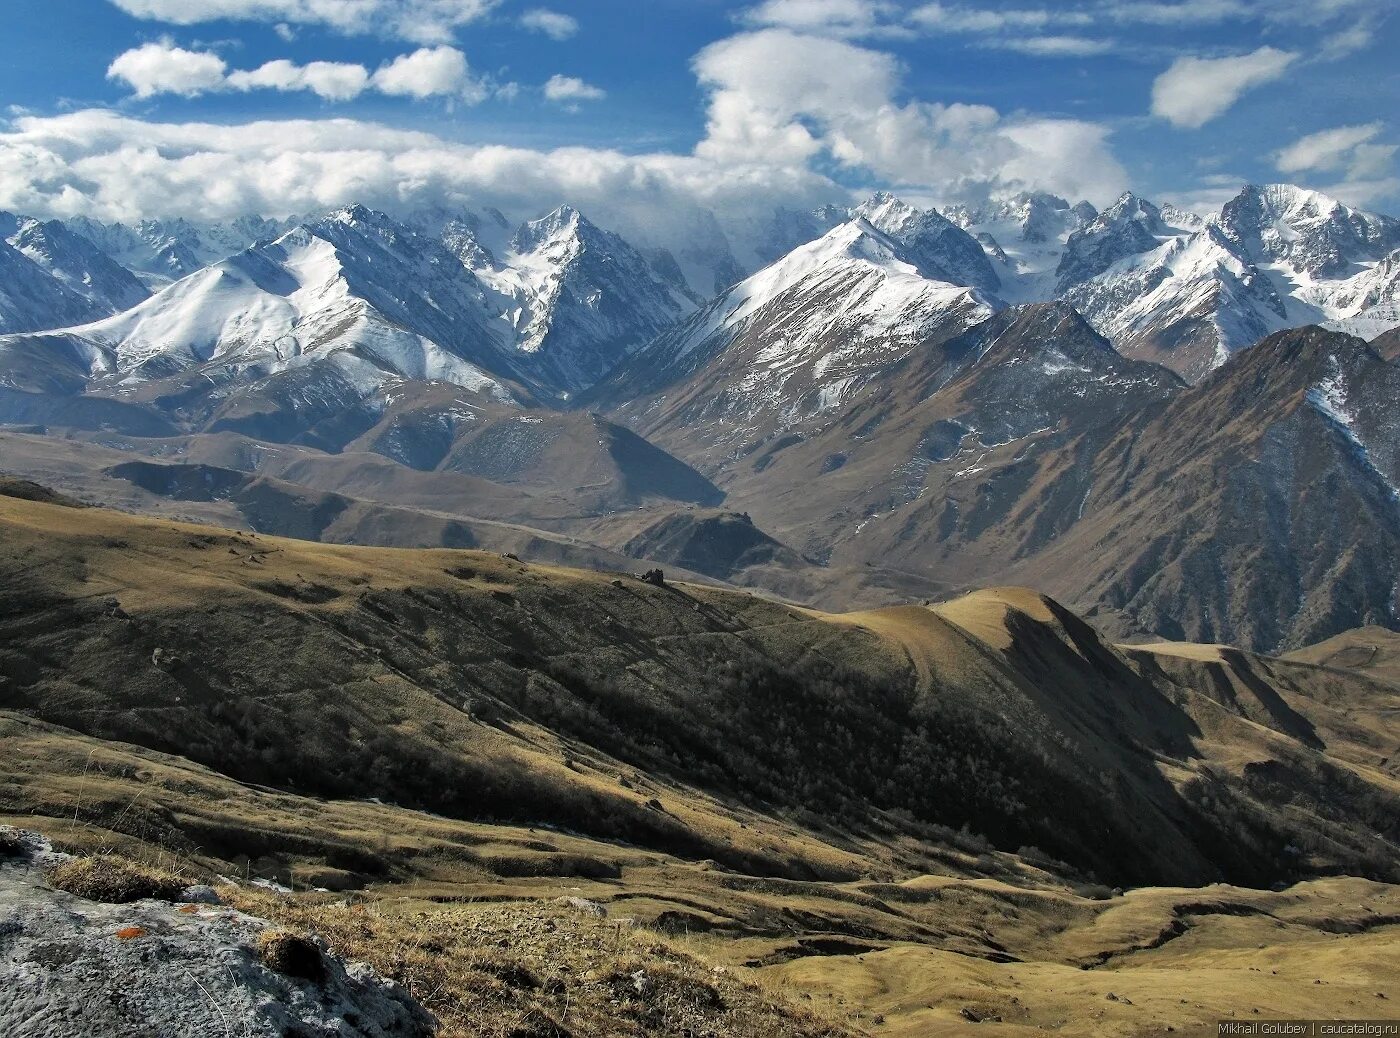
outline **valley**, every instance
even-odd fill
[[[578,1033],[673,1033],[672,999],[706,984],[715,1034],[897,1035],[1046,1025],[1073,1035],[1195,1029],[1261,1005],[1272,1011],[1371,1013],[1396,971],[1400,694],[1384,665],[1387,635],[1362,633],[1281,659],[1200,644],[1113,645],[1052,599],[1018,588],[983,591],[937,604],[831,615],[708,586],[517,562],[492,552],[339,547],[85,508],[14,482],[0,498],[0,734],[4,822],[41,831],[70,852],[114,851],[204,875],[260,877],[300,894],[220,887],[239,908],[324,935],[334,948],[396,976],[463,1035],[500,1016],[574,1022]],[[598,1001],[592,979],[639,969],[656,980],[652,996]],[[425,932],[459,958],[441,961],[415,951]],[[475,963],[476,974],[444,975],[445,961]]]

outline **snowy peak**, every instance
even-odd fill
[[[909,205],[888,192],[881,192],[854,210],[853,216],[864,221],[899,244],[904,255],[928,279],[977,288],[988,293],[995,293],[1002,285],[980,242],[935,210],[921,210]]]
[[[599,229],[585,218],[572,206],[562,205],[544,217],[528,222],[520,228],[512,242],[512,246],[517,252],[526,253],[535,251],[545,246],[562,240],[592,237],[599,233]]]
[[[217,372],[211,384],[234,377],[253,381],[284,372],[305,372],[326,362],[325,378],[366,398],[396,380],[441,381],[502,397],[510,395],[503,382],[515,376],[505,350],[490,332],[482,287],[438,242],[423,238],[384,215],[361,207],[347,207],[220,261],[170,285],[126,312],[68,331],[113,357],[120,391],[137,391],[144,383],[210,369]]]
[[[890,192],[878,192],[854,210],[851,216],[861,218],[886,234],[897,236],[915,230],[922,225],[928,214],[904,202]]]
[[[149,292],[136,277],[109,257],[88,239],[70,230],[61,222],[19,218],[0,213],[0,236],[32,262],[68,289],[93,304],[94,316],[115,313],[135,305],[148,296]]]
[[[1354,264],[1376,261],[1400,246],[1400,221],[1349,207],[1321,193],[1278,184],[1265,186],[1249,185],[1223,207],[1217,222],[1224,233],[1242,252],[1259,262],[1279,263],[1300,274],[1315,278],[1339,278],[1356,272]]]
[[[688,294],[673,257],[659,257],[660,269],[619,236],[596,225],[571,206],[563,205],[544,217],[522,225],[504,253],[481,275],[498,297],[500,310],[496,323],[543,389],[566,398],[596,383],[633,352],[692,312],[699,301]]]
[[[254,216],[244,216],[225,223],[197,224],[186,219],[145,220],[132,227],[121,223],[106,224],[82,216],[63,221],[68,229],[90,241],[110,258],[137,275],[150,286],[157,287],[191,274],[203,267],[239,252],[260,241],[273,239],[294,225],[295,221],[277,221]]]
[[[1022,192],[977,208],[959,207],[953,210],[955,222],[966,228],[984,225],[1000,225],[999,238],[1040,245],[1054,241],[1092,220],[1098,213],[1088,201],[1072,205],[1064,198],[1044,192]]]
[[[1058,293],[1062,294],[1074,286],[1099,275],[1123,259],[1157,249],[1173,232],[1166,225],[1158,208],[1130,192],[1124,194],[1113,206],[1105,210],[1086,226],[1070,234],[1056,271]]]
[[[719,424],[704,436],[709,442],[727,444],[835,411],[857,391],[922,345],[951,337],[991,315],[995,305],[976,288],[928,278],[905,244],[883,232],[863,216],[855,216],[741,282],[675,329],[660,337],[600,389],[599,396],[626,410],[636,408],[649,429],[682,433],[694,422],[715,420]]]
[[[1161,210],[1150,202],[1129,191],[1120,196],[1115,204],[1095,218],[1094,223],[1111,224],[1128,221],[1141,222],[1154,232],[1164,231]]]

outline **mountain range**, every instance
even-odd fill
[[[1292,186],[1251,186],[1204,218],[1127,193],[1104,211],[1044,194],[934,212],[882,192],[855,208],[773,213],[745,271],[717,225],[697,218],[693,248],[635,246],[567,205],[534,220],[485,211],[434,209],[392,216],[356,205],[305,220],[119,225],[0,216],[0,428],[7,468],[110,503],[306,536],[394,544],[528,545],[555,560],[610,566],[643,561],[832,605],[874,604],[1016,579],[1054,593],[1117,637],[1153,635],[1286,650],[1365,623],[1395,624],[1400,560],[1400,425],[1396,420],[1395,327],[1400,326],[1400,222]]]

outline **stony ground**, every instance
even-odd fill
[[[317,978],[291,976],[267,967],[258,954],[259,937],[270,929],[267,922],[218,904],[145,900],[127,904],[102,904],[49,888],[44,871],[54,856],[35,841],[18,855],[0,862],[0,1033],[15,1038],[89,1038],[108,1035],[204,1038],[211,1036],[326,1038],[414,1038],[435,1033],[434,1021],[401,987],[384,981],[363,965],[347,965],[324,953],[315,960]]]

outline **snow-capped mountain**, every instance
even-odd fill
[[[1067,287],[1062,296],[1127,355],[1164,364],[1193,382],[1224,362],[1233,351],[1253,343],[1269,333],[1288,326],[1288,312],[1272,281],[1244,257],[1213,223],[1194,233],[1167,233],[1152,236],[1156,247],[1123,257],[1097,275]],[[1124,241],[1121,228],[1107,232],[1107,238]]]
[[[113,317],[80,305],[60,284],[39,283],[48,294],[25,309],[46,311],[50,320],[15,324],[13,331],[55,327],[91,346],[95,374],[133,384],[212,364],[256,377],[334,357],[343,369],[347,356],[356,358],[356,379],[376,384],[383,378],[442,380],[472,389],[520,395],[505,383],[542,397],[565,397],[597,381],[633,351],[693,311],[698,303],[678,275],[668,283],[636,249],[567,206],[513,230],[500,212],[419,214],[411,225],[358,205],[303,224],[196,270],[142,301],[142,286],[126,271],[127,286],[140,301]]]
[[[96,316],[91,302],[67,287],[9,243],[0,238],[0,334],[31,331],[57,324],[76,324]]]
[[[81,323],[124,310],[143,300],[149,293],[131,273],[117,264],[86,239],[68,230],[60,221],[40,221],[0,211],[0,333],[28,331]]]
[[[1372,264],[1400,247],[1400,220],[1351,208],[1321,193],[1287,185],[1249,186],[1224,206],[1216,221],[1225,237],[1258,264],[1274,264],[1301,277],[1317,280],[1343,280],[1355,274],[1360,266]]]
[[[95,314],[112,314],[128,309],[148,297],[150,293],[134,274],[113,260],[86,238],[72,231],[61,221],[43,221],[0,213],[0,238],[20,252],[63,286],[92,304]]]
[[[678,270],[668,282],[659,277],[654,265],[619,236],[597,227],[571,206],[563,206],[543,218],[524,224],[507,243],[492,248],[483,243],[482,225],[455,221],[444,227],[444,240],[464,266],[495,293],[499,330],[540,385],[566,396],[594,384],[634,351],[693,311],[699,300],[690,293]]]
[[[1235,352],[1276,331],[1317,322],[1371,337],[1400,321],[1389,255],[1397,249],[1397,220],[1351,208],[1321,194],[1286,185],[1247,186],[1219,212],[1203,218],[1169,206],[1160,208],[1130,192],[1100,214],[1085,203],[1073,206],[1053,196],[1028,195],[976,209],[950,208],[950,218],[978,238],[1001,279],[1000,297],[1011,303],[1060,299],[1070,302],[1125,354],[1165,364],[1192,380],[1199,379]]]
[[[935,210],[921,210],[909,205],[887,192],[880,192],[854,210],[853,215],[866,220],[901,246],[905,256],[914,261],[923,275],[931,280],[975,287],[986,293],[996,293],[1001,287],[1001,282],[981,244],[974,238]]]
[[[1054,298],[1056,273],[1066,240],[1073,233],[1094,220],[1098,214],[1093,205],[1083,201],[1072,205],[1063,198],[1043,192],[1023,193],[975,207],[955,205],[944,210],[947,218],[978,241],[991,261],[1001,283],[1000,296],[1010,303],[1040,302]]]
[[[1371,338],[1400,323],[1400,222],[1343,205],[1316,192],[1276,185],[1246,188],[1218,213],[1203,218],[1128,193],[1102,212],[1055,196],[1024,194],[974,208],[917,209],[887,192],[853,208],[778,209],[742,232],[746,248],[739,260],[714,215],[698,209],[672,221],[694,231],[680,248],[638,247],[567,206],[523,222],[493,209],[420,209],[401,220],[354,205],[331,215],[293,224],[250,217],[222,224],[151,220],[133,227],[81,219],[43,222],[0,215],[0,332],[23,333],[54,329],[93,377],[130,386],[217,366],[223,379],[262,377],[330,357],[343,366],[354,359],[352,383],[369,385],[381,379],[437,379],[516,397],[561,403],[630,393],[639,400],[710,366],[712,399],[691,402],[778,426],[832,409],[873,373],[885,367],[936,331],[957,327],[1009,305],[1063,300],[1077,309],[1126,356],[1162,363],[1197,381],[1228,357],[1273,331],[1319,322]],[[759,271],[706,301],[695,285],[739,276],[743,264],[770,250],[775,258]],[[32,369],[43,349],[31,342],[12,355]]]
[[[196,223],[188,219],[146,220],[132,226],[120,223],[105,223],[83,217],[71,218],[64,223],[73,232],[89,240],[108,256],[140,277],[155,289],[246,249],[257,242],[274,239],[297,225],[295,220],[270,220],[255,216],[246,216],[227,222]]]
[[[208,378],[221,384],[231,377],[252,380],[328,362],[365,397],[395,379],[443,380],[471,389],[505,395],[509,392],[487,371],[509,372],[508,353],[487,325],[494,315],[486,291],[438,241],[419,237],[381,214],[352,206],[218,262],[172,284],[124,313],[55,334],[86,345],[93,376],[115,384],[119,392],[136,393],[143,383],[172,378]],[[0,353],[20,345],[0,339]]]
[[[950,336],[991,315],[997,304],[977,287],[927,277],[922,254],[876,228],[865,216],[856,216],[736,285],[679,326],[661,336],[587,399],[614,403],[651,436],[699,423],[702,437],[726,445],[830,411],[871,378],[933,336]]]

